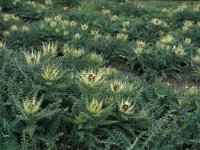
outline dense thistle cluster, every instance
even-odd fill
[[[127,68],[136,68],[133,66],[139,66],[138,70],[142,70],[145,76],[166,75],[164,76],[173,74],[177,76],[181,73],[188,75],[197,76],[199,71],[198,58],[197,54],[199,47],[198,39],[200,24],[198,17],[200,12],[198,3],[196,4],[177,3],[178,7],[175,7],[171,5],[154,10],[154,5],[159,8],[159,4],[152,3],[152,7],[141,4],[134,4],[133,2],[127,1],[123,3],[111,2],[98,2],[102,7],[92,3],[82,2],[76,7],[72,9],[70,6],[62,5],[62,9],[56,14],[52,16],[44,15],[47,13],[56,5],[55,2],[50,1],[40,4],[33,2],[25,2],[23,0],[13,1],[13,4],[22,16],[9,13],[2,13],[2,19],[3,29],[1,35],[7,43],[13,43],[18,39],[20,47],[24,42],[27,47],[39,47],[43,38],[46,42],[46,37],[52,39],[59,45],[59,43],[71,43],[67,46],[77,50],[70,54],[79,56],[84,53],[79,47],[83,48],[89,51],[98,51],[98,53],[102,53],[109,58],[115,58],[123,60],[123,62],[125,57],[127,61],[123,64],[128,64]],[[39,17],[39,20],[31,24],[24,25],[23,20],[22,20],[25,14],[27,18]],[[30,6],[34,9],[33,13],[26,14],[24,8]],[[112,8],[106,7],[104,3],[108,5],[115,5],[116,8]],[[157,18],[152,16],[158,13],[163,15]],[[66,47],[64,54],[70,53]],[[70,11],[69,15],[61,15],[64,13]],[[41,10],[44,14],[42,16],[38,15]],[[136,10],[130,14],[129,10]],[[128,8],[123,12],[124,7]],[[26,3],[22,6],[21,6],[22,2]],[[40,44],[36,45],[32,43],[40,43]],[[195,36],[191,35],[196,32]],[[148,12],[149,16],[144,12]],[[48,48],[47,44],[44,48]],[[158,59],[162,56],[162,60]],[[86,16],[84,18],[80,16]],[[185,66],[191,66],[186,68]]]
[[[200,51],[199,38],[200,32],[200,4],[196,2],[174,2],[167,3],[151,2],[148,6],[141,2],[137,3],[129,0],[98,0],[94,2],[86,0],[77,1],[47,0],[41,2],[22,0],[2,0],[0,4],[0,40],[0,145],[0,149],[24,149],[112,149],[198,149],[200,133],[195,131],[200,130],[199,119],[200,114],[199,107],[200,90],[197,83],[175,90],[170,83],[163,83],[159,80],[153,80],[160,76],[181,75],[191,77],[197,81],[200,76]],[[120,63],[125,67],[130,68],[152,81],[150,84],[135,77],[131,74],[125,74],[107,66]]]

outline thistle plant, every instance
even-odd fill
[[[111,90],[114,92],[119,92],[123,90],[124,88],[124,84],[120,81],[115,81],[115,82],[110,84]]]
[[[57,67],[56,67],[52,65],[49,65],[43,69],[43,71],[42,76],[44,80],[45,80],[47,85],[52,85],[53,82],[60,79],[63,75],[63,74],[62,70]]]
[[[47,149],[51,150],[70,149],[155,149],[199,149],[199,135],[196,131],[199,127],[200,112],[199,107],[199,90],[198,83],[200,76],[199,12],[199,7],[197,3],[186,2],[182,3],[160,2],[149,2],[150,6],[146,6],[142,3],[129,0],[96,0],[95,2],[86,0],[43,0],[44,4],[38,1],[14,0],[2,0],[0,4],[0,40],[0,150],[29,149]],[[169,76],[182,76],[184,80],[191,79],[196,85],[191,87],[178,89],[174,88],[172,83],[166,85],[162,80],[157,84],[160,76],[164,80]],[[38,91],[35,97],[28,99],[35,91]],[[138,77],[128,73],[132,71],[137,73]],[[23,52],[24,59],[19,52],[20,48]]]
[[[188,89],[188,93],[190,96],[194,96],[198,95],[199,91],[197,86],[193,86]]]
[[[79,126],[84,124],[86,121],[86,120],[80,113],[77,117],[76,115],[74,122],[79,125]]]
[[[90,87],[93,87],[98,85],[103,82],[104,78],[103,77],[104,75],[102,73],[98,72],[95,73],[94,71],[88,71],[90,72],[83,71],[80,75],[79,80],[84,84]]]
[[[41,57],[41,52],[36,52],[33,50],[30,52],[25,52],[24,54],[27,64],[32,65],[36,65],[40,63]]]
[[[96,64],[103,65],[104,64],[104,60],[102,55],[99,55],[95,53],[91,53],[89,56],[89,59],[94,63],[98,63]]]
[[[101,102],[97,102],[99,101],[95,99],[91,99],[93,100],[87,104],[87,108],[88,112],[94,116],[100,116],[101,112],[102,114],[103,109],[102,108],[103,104],[102,100]]]
[[[155,18],[156,19],[152,19],[151,22],[152,24],[157,26],[160,25],[161,25],[162,21],[162,20]]]
[[[84,53],[85,55],[85,50],[83,49],[76,49],[72,47],[71,47],[67,44],[66,43],[63,47],[63,53],[65,56],[69,56],[78,58],[82,56]]]
[[[174,41],[174,37],[170,35],[165,35],[167,36],[162,37],[161,41],[164,43],[169,44],[173,42]]]
[[[123,101],[125,100],[122,100],[119,105],[119,110],[123,113],[128,114],[133,113],[133,112],[134,104],[133,106],[129,100]]]
[[[175,51],[176,56],[181,57],[185,56],[186,54],[186,53],[182,47],[182,45],[179,45],[179,46],[175,48],[174,53]]]
[[[23,101],[23,108],[25,113],[29,115],[33,115],[37,113],[40,109],[42,102],[42,100],[41,100],[37,102],[35,97],[31,100],[27,100]]]
[[[48,42],[50,43],[43,43],[42,47],[42,51],[44,56],[48,55],[52,56],[50,55],[55,56],[57,55],[57,49],[58,45],[52,42],[53,43]]]
[[[82,26],[81,24],[81,29],[84,31],[88,30],[88,25],[87,24],[83,24]]]
[[[128,39],[128,35],[126,34],[120,33],[116,35],[116,38],[120,40],[126,41]]]

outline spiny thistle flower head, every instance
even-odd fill
[[[198,55],[193,57],[192,58],[192,62],[200,64],[200,56]]]
[[[43,71],[42,76],[44,80],[46,80],[48,85],[52,85],[52,82],[57,80],[61,78],[63,76],[63,72],[59,68],[52,65],[49,65],[43,69]]]
[[[153,25],[160,25],[162,22],[162,20],[155,18],[156,19],[152,19],[151,22]]]
[[[88,112],[94,116],[98,116],[102,113],[103,109],[102,108],[103,104],[102,100],[101,102],[98,102],[98,99],[97,101],[94,97],[91,102],[88,104],[87,103],[87,108]]]
[[[83,71],[80,76],[80,78],[79,78],[81,82],[89,86],[89,87],[93,87],[101,83],[102,83],[103,79],[103,74],[99,72],[96,73],[92,71],[88,72]]]
[[[63,47],[63,54],[66,56],[78,57],[76,58],[83,56],[81,55],[85,54],[85,50],[83,49],[76,49],[71,47],[67,44],[66,43]]]
[[[128,39],[128,35],[126,34],[120,33],[119,32],[116,36],[117,39],[125,41]]]
[[[0,41],[0,48],[5,48],[6,46],[6,44],[4,42]]]
[[[54,20],[57,22],[60,22],[62,20],[62,16],[60,15],[56,15],[58,16],[54,16]]]
[[[190,38],[186,38],[184,41],[184,43],[188,45],[191,44],[191,39]]]
[[[179,46],[175,48],[174,53],[175,51],[176,56],[181,57],[186,55],[186,53],[183,48],[182,45],[179,45]]]
[[[57,43],[50,42],[48,43],[43,43],[42,48],[43,54],[44,56],[49,55],[53,55],[54,57],[57,53],[57,47],[58,47]]]
[[[162,36],[161,40],[163,43],[167,43],[168,44],[173,42],[174,41],[174,37],[170,35],[167,35],[163,37]]]
[[[84,32],[85,31],[88,29],[88,25],[87,24],[83,24],[82,26],[81,24],[81,28]]]
[[[106,16],[110,14],[110,10],[106,9],[104,9],[103,11],[102,9],[103,15],[105,15]]]
[[[191,21],[187,21],[189,20],[185,21],[184,22],[184,26],[188,27],[192,27],[193,26],[193,22]]]
[[[74,121],[77,125],[81,125],[85,123],[86,121],[86,119],[80,114],[77,116],[75,116],[75,120]]]
[[[70,21],[69,24],[69,25],[73,27],[77,25],[77,22],[73,20],[74,21]]]
[[[117,15],[114,15],[111,17],[111,21],[115,21],[118,20],[119,17]]]
[[[41,52],[36,52],[33,50],[30,52],[25,52],[24,54],[27,64],[31,65],[35,65],[40,63],[41,56]]]
[[[91,31],[91,35],[95,36],[98,35],[99,35],[99,30],[94,29],[92,30]]]
[[[124,85],[121,81],[117,81],[116,79],[116,81],[110,84],[111,90],[114,92],[119,92],[123,90],[124,86]]]
[[[23,26],[22,28],[22,32],[28,32],[29,31],[29,27],[27,26]]]
[[[136,45],[139,47],[144,48],[146,44],[145,43],[144,41],[138,40],[137,42],[136,40]]]
[[[103,64],[104,62],[104,60],[102,56],[95,53],[92,53],[89,55],[89,59],[93,62],[95,62],[99,64]]]
[[[31,99],[33,100],[27,100],[23,101],[23,108],[25,113],[29,115],[33,115],[37,113],[39,110],[41,106],[42,102],[42,100],[41,100],[37,102],[36,99],[36,98]]]
[[[69,20],[63,20],[61,23],[62,26],[65,30],[65,27],[69,25]]]
[[[53,29],[54,28],[57,26],[57,22],[56,21],[52,21],[51,23],[50,21],[50,25]]]
[[[48,17],[45,17],[44,21],[45,19],[45,22],[49,23],[53,21],[53,19]]]
[[[15,32],[16,30],[17,32],[18,28],[16,25],[12,25],[10,29],[11,29],[11,31]]]
[[[189,27],[185,26],[182,27],[182,28],[184,32],[188,31],[189,29]]]
[[[198,21],[197,24],[198,27],[200,27],[200,21]]]
[[[188,93],[190,96],[194,96],[198,94],[198,87],[197,86],[193,86],[188,89]]]
[[[76,40],[80,40],[81,36],[79,33],[76,33],[74,36],[74,37]]]
[[[134,104],[133,106],[129,100],[123,101],[125,100],[122,100],[119,106],[119,109],[122,113],[129,114],[133,112]]]
[[[9,37],[10,36],[10,32],[8,31],[4,31],[3,34],[4,37]]]
[[[136,55],[140,56],[141,55],[143,51],[142,47],[137,47],[134,49],[132,50],[134,51]]]
[[[123,22],[122,26],[125,28],[129,26],[130,24],[130,22],[128,21],[124,21],[126,22]]]
[[[63,35],[66,36],[70,35],[69,34],[69,32],[67,31],[63,31]]]

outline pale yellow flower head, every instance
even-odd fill
[[[11,31],[15,32],[16,30],[17,32],[18,28],[16,25],[12,25],[10,29],[11,29]]]
[[[29,31],[29,27],[27,26],[23,26],[22,28],[22,32],[28,32]]]
[[[53,28],[54,28],[58,25],[57,24],[55,21],[51,21],[53,22],[50,22],[50,26]]]
[[[87,24],[83,24],[82,26],[81,24],[81,28],[84,32],[85,31],[88,29],[88,25]]]
[[[129,26],[130,24],[130,22],[128,21],[124,21],[126,22],[123,22],[122,26],[125,28]]]
[[[89,56],[89,59],[93,62],[100,64],[103,64],[104,62],[104,60],[102,56],[95,53],[91,53]]]
[[[6,47],[6,43],[5,43],[1,41],[0,42],[0,48],[5,48]]]
[[[184,42],[184,43],[189,45],[190,43],[191,45],[192,40],[190,38],[186,38]]]
[[[25,52],[24,54],[27,64],[31,65],[35,65],[40,63],[41,56],[41,52],[36,52],[33,50],[30,52]]]
[[[188,93],[190,96],[194,96],[198,94],[199,92],[198,87],[197,86],[193,86],[189,88]]]
[[[36,98],[31,99],[33,100],[27,100],[23,101],[23,108],[25,113],[29,115],[33,115],[37,113],[39,110],[41,106],[42,102],[42,100],[41,100],[37,102],[36,99]]]
[[[133,112],[134,104],[133,106],[129,100],[123,101],[125,100],[122,100],[119,106],[119,109],[122,113],[129,114]]]
[[[104,9],[103,11],[102,9],[103,15],[105,15],[106,16],[110,14],[110,10],[106,9]]]
[[[10,36],[10,32],[8,31],[4,31],[3,34],[4,37],[9,37]]]
[[[179,45],[179,46],[175,48],[174,53],[175,51],[176,56],[181,57],[185,56],[186,54],[186,53],[183,48],[182,45]]]
[[[124,85],[121,81],[117,81],[116,79],[116,81],[110,84],[111,90],[114,92],[119,92],[123,90],[124,89]]]
[[[91,71],[89,72],[83,71],[80,75],[79,80],[83,83],[90,87],[94,87],[94,86],[98,85],[103,82],[104,78],[103,80],[103,74],[100,72],[94,73],[96,72]]]
[[[111,18],[111,21],[116,21],[119,17],[117,15],[113,15]]]
[[[58,80],[63,76],[63,72],[59,68],[52,65],[49,65],[43,69],[42,75],[43,79],[47,81],[46,83],[49,85],[52,85],[52,82]]]
[[[192,57],[192,61],[193,63],[197,63],[200,64],[200,55],[195,55],[197,56]]]
[[[125,41],[128,39],[128,35],[126,34],[120,33],[119,32],[116,36],[117,39]]]
[[[174,41],[174,37],[170,35],[167,35],[163,37],[162,36],[161,40],[163,43],[167,43],[168,44],[173,42]]]
[[[87,103],[87,108],[88,112],[94,116],[98,116],[102,113],[103,109],[102,108],[103,104],[102,100],[101,102],[98,102],[98,100],[94,99],[88,104]]]
[[[74,36],[74,37],[76,40],[80,40],[81,39],[81,35],[78,33],[77,32]]]
[[[162,22],[162,20],[155,18],[156,19],[152,19],[151,22],[153,25],[160,25]]]
[[[44,56],[49,55],[53,55],[54,57],[57,53],[57,47],[58,47],[57,43],[50,42],[48,43],[43,43],[42,48],[43,54]]]
[[[71,47],[67,44],[65,44],[63,48],[63,53],[65,56],[69,56],[76,57],[77,58],[82,56],[85,52],[85,50],[83,49],[76,49]]]
[[[184,22],[184,26],[188,27],[192,27],[193,26],[193,22],[192,21],[188,21],[188,20]]]

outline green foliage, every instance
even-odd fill
[[[164,83],[157,77],[191,77],[198,80],[200,76],[199,19],[199,2],[191,2],[141,2],[126,0],[95,0],[47,0],[43,1],[37,0],[28,1],[24,0],[0,0],[0,113],[0,149],[10,150],[27,149],[40,150],[44,149],[53,150],[78,149],[126,149],[130,150],[137,149],[143,150],[150,149],[157,150],[170,149],[198,149],[200,136],[199,132],[200,106],[199,102],[200,94],[198,85],[176,89],[169,83]],[[133,71],[150,82],[143,81],[130,73],[119,71],[109,66],[123,66],[125,70]]]

